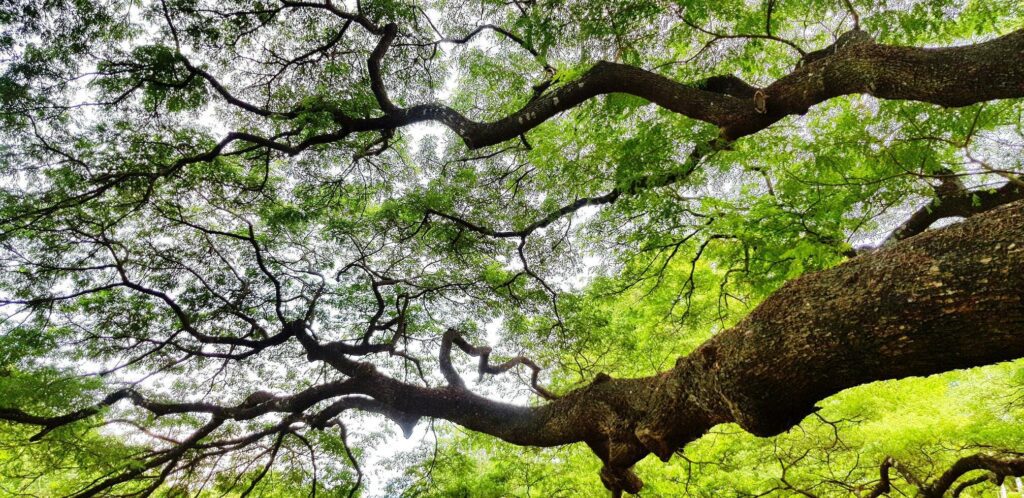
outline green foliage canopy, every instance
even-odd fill
[[[440,386],[437,352],[443,331],[454,326],[474,344],[490,343],[503,359],[524,354],[545,368],[541,382],[557,393],[585,385],[600,372],[620,378],[654,374],[729,326],[791,278],[833,266],[883,240],[955,179],[975,204],[1020,180],[1024,130],[1020,99],[1001,99],[958,108],[858,94],[831,99],[738,140],[718,144],[719,128],[622,92],[585,100],[511,139],[477,149],[446,118],[370,127],[396,109],[439,102],[474,121],[493,122],[579,83],[600,60],[636,66],[697,89],[725,73],[760,88],[786,75],[856,25],[882,45],[953,46],[994,38],[1024,28],[1024,7],[1018,0],[780,1],[625,0],[274,2],[163,0],[157,2],[17,1],[0,4],[0,175],[0,293],[5,303],[0,334],[0,418],[51,417],[98,408],[28,444],[36,429],[6,423],[0,442],[0,490],[46,496],[96,492],[286,496],[309,492],[354,497],[365,480],[357,462],[384,437],[375,415],[346,413],[328,425],[282,410],[216,424],[201,410],[157,413],[126,397],[96,405],[112,392],[128,389],[153,402],[247,406],[259,392],[283,398],[351,377],[311,359],[287,326],[302,319],[318,342],[335,343],[402,382]],[[688,447],[684,457],[650,470],[646,495],[864,494],[878,479],[878,464],[891,455],[920,476],[932,476],[975,448],[1022,449],[1019,363],[854,389],[822,402],[823,410],[787,434],[763,440],[726,425]],[[393,457],[394,466],[413,465],[386,493],[422,496],[577,496],[597,493],[596,462],[583,447],[527,451],[446,424],[433,452]],[[483,379],[475,387],[501,397],[529,399],[528,371]],[[299,412],[323,412],[331,400],[319,399]]]

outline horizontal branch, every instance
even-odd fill
[[[474,121],[447,105],[431,103],[399,108],[388,98],[381,64],[398,31],[394,24],[373,31],[381,36],[367,61],[371,85],[383,115],[369,118],[353,117],[340,110],[329,110],[340,130],[307,138],[303,143],[293,145],[245,133],[234,133],[235,138],[292,155],[311,146],[337,141],[357,132],[391,130],[423,122],[438,122],[455,132],[472,150],[519,137],[553,117],[598,96],[619,93],[637,96],[675,113],[720,127],[720,138],[728,142],[759,131],[788,116],[806,113],[812,106],[843,95],[868,94],[882,99],[923,101],[946,107],[959,107],[985,101],[1024,97],[1024,28],[984,43],[945,48],[922,48],[877,44],[863,31],[855,30],[842,35],[834,45],[819,51],[787,75],[763,88],[756,88],[731,75],[717,76],[694,83],[682,83],[642,68],[600,60],[582,76],[534,98],[517,111],[492,122]],[[190,70],[206,79],[229,103],[256,115],[293,118],[310,109],[301,108],[285,112],[273,112],[237,99],[212,76],[189,65]],[[311,5],[293,1],[289,5]]]
[[[816,58],[764,88],[756,88],[731,75],[714,77],[691,84],[681,83],[642,68],[605,61],[598,62],[582,76],[534,98],[517,111],[492,122],[478,122],[443,104],[431,103],[400,108],[388,98],[382,72],[383,59],[396,34],[394,25],[379,27],[360,16],[339,11],[329,3],[287,2],[288,7],[324,8],[344,18],[363,24],[368,31],[381,37],[368,61],[371,85],[383,115],[372,117],[354,117],[337,108],[315,109],[330,113],[337,128],[329,132],[307,136],[297,143],[286,140],[295,133],[269,138],[251,132],[232,131],[208,151],[182,158],[155,171],[100,175],[92,179],[100,184],[80,194],[2,222],[35,221],[58,210],[96,200],[124,182],[140,177],[152,181],[173,173],[190,164],[210,161],[221,155],[236,141],[292,156],[316,146],[335,143],[361,132],[385,132],[423,122],[436,122],[452,129],[472,150],[515,139],[553,117],[600,95],[623,93],[640,97],[677,114],[719,126],[722,144],[753,134],[788,116],[804,113],[816,104],[847,94],[869,94],[882,99],[915,100],[952,108],[992,100],[1024,97],[1024,28],[983,43],[945,48],[919,48],[876,44],[864,31],[850,31]],[[246,112],[261,116],[294,118],[313,110],[304,106],[279,113],[240,100],[210,74],[185,61],[188,70],[207,81],[224,100]]]
[[[265,414],[274,412],[289,413],[300,413],[324,400],[357,392],[359,388],[357,381],[345,380],[316,385],[292,395],[277,396],[265,391],[255,391],[239,404],[232,406],[223,406],[206,402],[161,402],[148,399],[134,389],[130,388],[119,389],[109,394],[93,405],[59,416],[42,416],[32,415],[18,408],[0,408],[0,420],[42,427],[41,431],[29,439],[36,442],[53,430],[93,416],[122,400],[126,400],[158,417],[180,414],[208,413],[221,420],[249,420]],[[368,406],[357,402],[351,407],[360,408]]]
[[[426,104],[397,110],[379,118],[355,119],[338,114],[335,119],[349,131],[365,131],[400,127],[424,121],[436,121],[452,129],[471,148],[485,147],[518,137],[554,116],[599,95],[624,93],[643,98],[673,112],[719,126],[723,140],[732,140],[754,133],[789,115],[805,113],[810,107],[835,97],[851,94],[869,94],[879,98],[922,101],[948,107],[959,107],[990,100],[1024,97],[1024,30],[1019,30],[987,42],[948,48],[919,48],[876,44],[864,31],[852,31],[841,37],[823,56],[801,66],[748,98],[732,95],[749,93],[731,77],[723,77],[709,86],[684,84],[634,66],[600,61],[582,76],[532,100],[518,111],[493,122],[477,122],[444,105]],[[730,92],[715,87],[725,82]]]

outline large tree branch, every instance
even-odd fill
[[[614,492],[636,492],[642,485],[629,468],[651,452],[664,460],[718,423],[735,422],[755,435],[770,436],[790,428],[813,411],[816,401],[847,388],[878,380],[930,374],[1024,357],[1024,203],[1016,202],[953,225],[901,241],[827,271],[806,275],[785,285],[735,327],[712,338],[669,371],[647,378],[613,379],[601,374],[592,384],[539,407],[521,407],[483,398],[459,387],[429,388],[405,384],[379,373],[369,365],[330,355],[305,334],[299,335],[312,359],[320,359],[351,375],[361,376],[361,392],[401,412],[442,418],[520,445],[552,446],[585,441],[606,464],[601,477]]]
[[[843,35],[834,45],[807,55],[797,69],[760,90],[732,76],[717,76],[693,84],[681,83],[643,68],[605,61],[598,62],[582,76],[532,100],[517,111],[494,121],[478,122],[445,105],[433,103],[401,108],[389,100],[380,66],[397,33],[397,25],[379,28],[380,38],[368,61],[371,86],[384,115],[368,118],[354,117],[337,110],[332,115],[341,130],[307,138],[302,144],[293,145],[248,134],[235,133],[235,138],[290,154],[303,150],[308,146],[336,141],[356,132],[390,130],[428,121],[439,122],[454,131],[471,149],[485,147],[521,136],[554,116],[602,94],[623,93],[640,97],[675,113],[719,126],[722,139],[728,141],[753,134],[788,116],[806,113],[812,106],[842,95],[867,94],[884,99],[921,101],[953,108],[991,100],[1024,97],[1024,28],[987,42],[947,48],[921,48],[876,44],[865,31],[854,30]],[[229,102],[254,114],[296,117],[306,108],[276,114],[237,99],[210,75],[190,66],[190,70],[206,79]]]
[[[812,106],[838,96],[865,93],[886,99],[915,100],[950,107],[958,107],[989,100],[1024,97],[1024,30],[1019,30],[987,42],[950,48],[919,48],[877,44],[863,31],[849,32],[815,58],[761,90],[762,102],[717,92],[714,86],[684,84],[634,66],[601,61],[580,78],[531,101],[517,112],[493,122],[475,122],[445,105],[427,104],[396,110],[378,118],[358,119],[337,115],[338,122],[351,131],[361,131],[394,128],[425,121],[437,121],[452,129],[471,149],[487,146],[517,137],[556,115],[599,95],[625,93],[643,98],[671,111],[719,126],[723,139],[730,140],[754,133],[789,115],[805,113]]]
[[[294,133],[269,138],[248,132],[231,132],[207,152],[189,156],[151,172],[101,175],[93,179],[102,183],[82,193],[17,217],[33,220],[63,208],[96,199],[123,182],[142,177],[151,181],[175,172],[188,165],[213,160],[235,142],[253,144],[244,151],[259,148],[294,155],[316,146],[338,142],[358,132],[383,132],[431,120],[450,128],[471,148],[485,147],[518,137],[556,115],[602,94],[623,93],[638,96],[676,113],[719,126],[723,143],[757,132],[790,115],[804,113],[814,105],[842,95],[867,93],[883,99],[914,100],[950,107],[964,106],[990,100],[1024,97],[1024,28],[984,43],[946,48],[918,48],[877,44],[863,31],[850,31],[830,47],[808,55],[806,63],[763,89],[753,87],[733,76],[718,76],[693,84],[680,83],[642,68],[610,62],[598,62],[581,77],[532,100],[513,114],[491,122],[474,121],[446,105],[432,103],[400,108],[389,99],[381,70],[382,59],[395,37],[394,27],[366,27],[381,37],[368,62],[372,90],[384,114],[376,117],[353,117],[338,109],[327,108],[339,129],[309,136],[295,143],[286,140]],[[190,71],[208,81],[226,101],[246,111],[263,116],[296,117],[309,110],[305,105],[287,112],[274,112],[239,99],[209,74],[186,62]],[[288,6],[328,8],[329,4],[287,2]]]

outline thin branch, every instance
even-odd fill
[[[442,372],[449,384],[457,388],[465,389],[465,383],[453,367],[451,360],[451,349],[453,344],[470,356],[479,358],[478,371],[481,380],[485,374],[497,375],[505,372],[519,365],[524,365],[532,370],[531,381],[531,386],[539,395],[548,400],[557,399],[557,396],[538,384],[539,376],[541,369],[536,363],[524,356],[517,356],[498,365],[491,365],[489,361],[492,350],[489,346],[476,347],[467,342],[461,334],[455,328],[450,328],[443,334],[439,359]]]

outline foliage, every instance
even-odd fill
[[[473,343],[489,343],[502,359],[524,354],[545,367],[541,383],[560,393],[586,384],[601,372],[616,378],[655,374],[738,320],[787,281],[875,247],[955,176],[975,195],[1021,179],[1022,100],[999,100],[958,108],[855,94],[832,99],[691,161],[691,152],[717,138],[718,128],[622,93],[590,99],[510,140],[474,151],[439,121],[359,130],[361,124],[388,117],[370,67],[389,23],[399,32],[380,64],[388,98],[399,108],[440,102],[476,121],[491,122],[580,81],[600,59],[630,64],[693,85],[726,73],[761,87],[791,72],[803,55],[829,46],[856,21],[880,43],[920,46],[964,45],[1024,28],[1024,5],[1019,0],[793,1],[617,0],[292,2],[16,0],[0,4],[0,300],[0,408],[49,418],[90,409],[111,392],[130,388],[156,403],[202,403],[236,407],[263,391],[282,398],[350,377],[317,360],[285,329],[302,319],[318,342],[379,347],[365,356],[377,370],[409,384],[440,386],[438,348],[443,331],[455,326]],[[275,409],[204,430],[217,416],[183,411],[161,416],[123,397],[29,442],[42,428],[4,422],[0,434],[0,488],[4,494],[69,495],[126,475],[119,493],[213,496],[357,495],[366,480],[357,462],[390,443],[381,417],[346,413],[324,427]],[[647,461],[648,496],[846,495],[866,492],[889,455],[929,477],[976,448],[1024,449],[1019,433],[1023,363],[1014,363],[854,388],[821,402],[822,410],[782,436],[760,439],[727,425],[692,444],[668,466]],[[404,471],[384,492],[414,496],[577,496],[598,494],[597,461],[583,445],[544,450],[513,447],[492,437],[442,424],[436,456],[428,447],[389,461]],[[486,378],[474,386],[502,398],[529,401],[528,371]],[[171,470],[146,466],[167,456]],[[456,365],[469,373],[471,360],[459,355]],[[183,439],[192,446],[180,454],[172,449]],[[656,179],[679,179],[631,191]],[[322,398],[308,412],[328,410]]]

